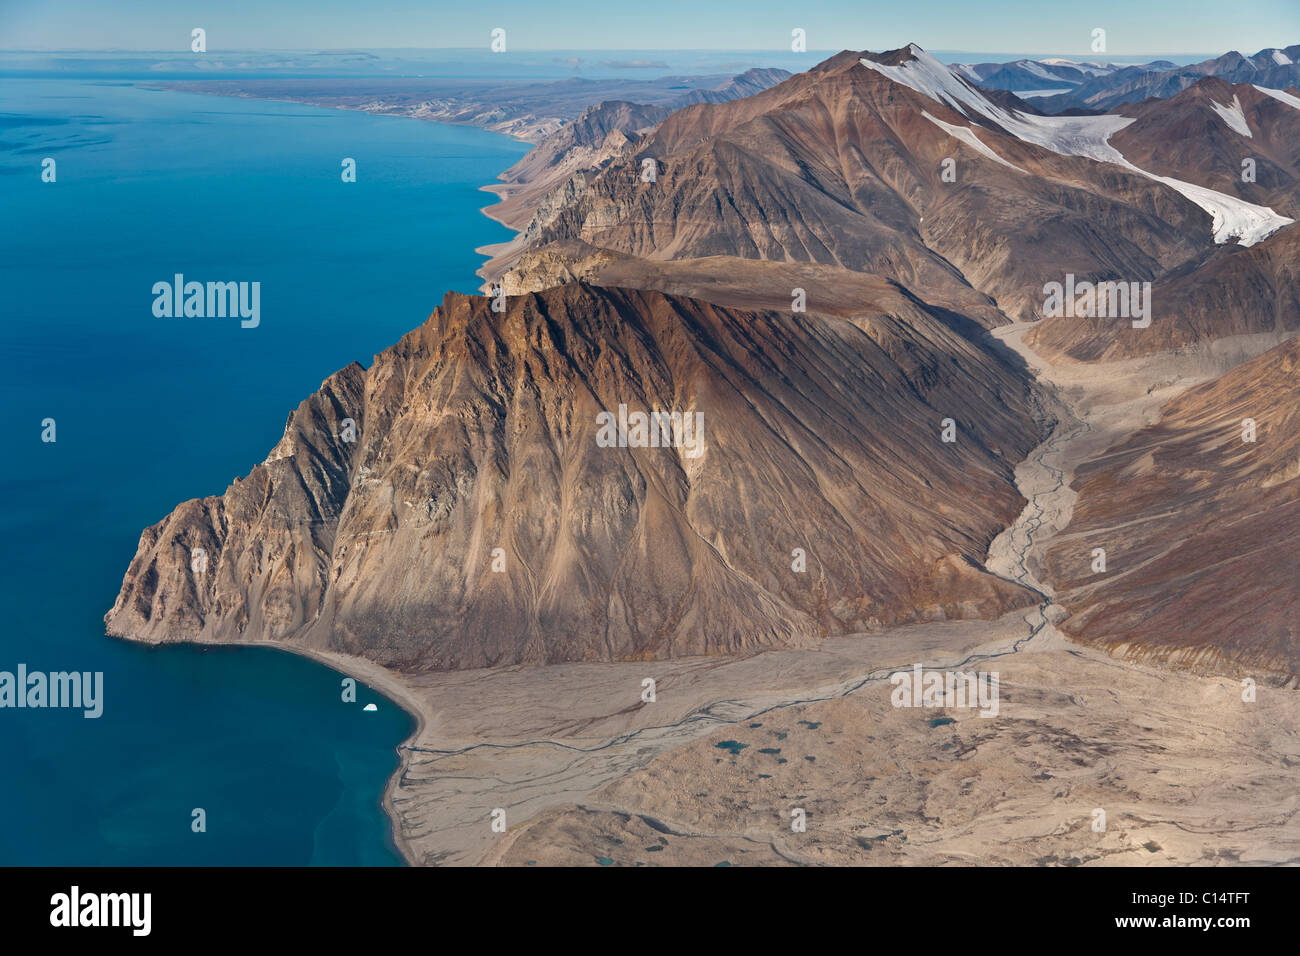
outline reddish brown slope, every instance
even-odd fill
[[[991,616],[1034,597],[975,568],[989,541],[1022,507],[1011,472],[1039,438],[1027,404],[1026,381],[914,305],[916,325],[852,323],[784,312],[745,312],[655,293],[570,285],[511,299],[505,313],[493,313],[486,298],[449,294],[432,317],[364,370],[354,365],[334,376],[292,416],[283,440],[264,464],[221,496],[186,503],[144,534],[108,620],[109,632],[148,641],[277,639],[356,654],[403,668],[459,668],[511,663],[623,659],[742,651],[936,616]],[[700,411],[704,419],[704,453],[694,458],[676,448],[598,448],[595,415],[624,403],[634,410]],[[949,416],[959,423],[957,443],[940,442],[940,421]],[[359,423],[355,445],[338,439],[344,417]],[[190,567],[195,546],[208,552],[207,572]],[[807,553],[807,572],[791,569],[795,548]],[[502,571],[491,567],[494,548],[504,549]]]
[[[1195,266],[1178,270],[1155,281],[1151,290],[1151,322],[1147,328],[1134,328],[1130,320],[1110,318],[1064,317],[1048,319],[1031,331],[1026,339],[1034,348],[1050,356],[1065,355],[1078,360],[1115,360],[1202,345],[1233,335],[1285,335],[1300,329],[1300,225],[1291,225],[1252,247],[1223,246]]]
[[[1074,614],[1063,627],[1080,640],[1123,649],[1135,656],[1170,660],[1211,669],[1230,668],[1257,675],[1267,671],[1300,677],[1300,584],[1295,546],[1300,524],[1300,339],[1293,339],[1168,403],[1160,420],[1080,469],[1075,482],[1079,495],[1070,527],[1048,550],[1047,567],[1061,600]],[[1259,433],[1256,443],[1242,442],[1242,420],[1254,418]],[[1092,573],[1093,548],[1106,549],[1107,572]]]

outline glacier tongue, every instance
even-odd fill
[[[1262,87],[1254,84],[1255,89],[1279,101],[1300,110],[1300,98],[1297,97],[1283,91]]]

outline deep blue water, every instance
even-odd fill
[[[280,436],[288,413],[328,375],[354,359],[364,363],[427,317],[447,289],[475,291],[476,246],[509,236],[478,211],[491,197],[477,190],[524,153],[526,146],[484,131],[341,111],[139,89],[122,84],[28,79],[0,83],[0,416],[5,446],[0,488],[0,669],[104,671],[104,714],[88,720],[78,711],[0,709],[0,864],[398,864],[379,799],[413,719],[365,687],[354,705],[341,702],[340,674],[303,658],[268,649],[149,648],[105,637],[103,623],[142,530],[185,499],[219,492],[262,460]],[[237,319],[154,318],[151,286],[179,272],[192,279],[261,282],[261,325],[244,330]],[[341,158],[357,159],[358,183],[340,182]],[[40,182],[41,159],[57,161],[57,183]],[[191,832],[192,809],[207,811],[207,833]],[[41,420],[57,422],[57,443],[41,442]]]

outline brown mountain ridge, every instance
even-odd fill
[[[1028,380],[935,319],[926,336],[899,324],[843,321],[790,312],[736,310],[659,293],[572,284],[514,298],[497,314],[488,298],[449,293],[430,319],[363,369],[355,363],[332,376],[291,417],[283,438],[264,463],[220,496],[187,502],[144,533],[107,622],[112,634],[150,641],[275,640],[345,652],[404,669],[447,669],[518,663],[652,658],[808,644],[824,636],[937,617],[992,617],[1037,597],[978,568],[989,542],[1024,504],[1014,487],[1012,469],[1039,439]],[[623,405],[632,411],[672,410],[703,415],[703,452],[693,457],[683,448],[599,447],[596,415]],[[941,421],[950,416],[959,425],[956,443],[941,442]],[[343,438],[345,417],[357,425],[356,442]],[[206,570],[194,570],[194,548],[206,552]]]

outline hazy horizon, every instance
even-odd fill
[[[943,49],[916,44],[934,54],[992,57],[1060,57],[1074,60],[1156,58],[1199,56],[1206,57],[1218,56],[1231,51],[1223,50],[1142,51],[1122,54],[1049,51]],[[340,54],[355,53],[484,52],[479,46],[405,47],[265,47],[231,48],[209,51],[213,53],[309,53]],[[747,54],[790,53],[782,48],[640,47],[635,48],[591,47],[539,48],[519,47],[509,52],[534,54],[579,52],[602,53],[660,52],[665,53],[743,53]],[[111,53],[149,55],[179,55],[185,52],[174,49],[140,49],[117,47],[77,47],[55,48],[23,47],[0,47],[0,53]],[[832,55],[850,47],[810,48],[805,52],[809,55]],[[892,48],[886,47],[876,48],[862,47],[864,51],[881,52]],[[1254,54],[1260,50],[1237,50],[1244,54]],[[1292,45],[1284,42],[1274,45],[1280,48]]]
[[[754,68],[779,68],[794,73],[804,72],[841,51],[813,50],[797,53],[787,49],[759,50],[620,50],[590,48],[559,50],[512,50],[506,55],[494,54],[485,47],[308,49],[304,50],[211,50],[202,55],[179,51],[91,50],[0,50],[0,74],[16,78],[63,78],[76,76],[153,81],[253,78],[362,80],[367,79],[415,79],[537,81],[571,78],[638,81],[671,76],[735,75]],[[945,63],[1007,62],[1022,59],[1068,58],[1066,54],[1030,51],[994,53],[939,48],[928,51]],[[1101,54],[1071,57],[1076,63],[1090,60],[1130,65],[1163,60],[1182,65],[1200,62],[1221,54],[1192,52],[1172,54]]]
[[[527,52],[562,50],[762,51],[788,49],[793,28],[805,30],[807,50],[894,49],[912,41],[932,50],[991,51],[1052,50],[1069,57],[1093,56],[1093,30],[1105,29],[1107,56],[1164,56],[1191,50],[1254,52],[1300,38],[1300,7],[1291,0],[1257,0],[1248,19],[1231,16],[1214,0],[1151,0],[1138,10],[1127,0],[1093,0],[1085,10],[1063,11],[1047,19],[1038,0],[989,0],[975,15],[963,0],[932,0],[920,7],[864,9],[848,0],[829,0],[814,9],[794,10],[780,0],[726,0],[706,6],[686,0],[658,0],[652,9],[634,5],[608,7],[595,16],[582,4],[555,3],[542,8],[522,0],[505,0],[487,9],[419,0],[378,0],[360,7],[344,0],[284,0],[275,4],[232,0],[217,7],[195,0],[124,0],[108,5],[92,0],[10,0],[0,5],[0,50],[30,52],[83,51],[188,51],[190,31],[199,26],[207,32],[208,51],[294,51],[368,49],[486,49],[493,29],[506,29],[509,49]],[[431,41],[406,46],[415,38]]]

